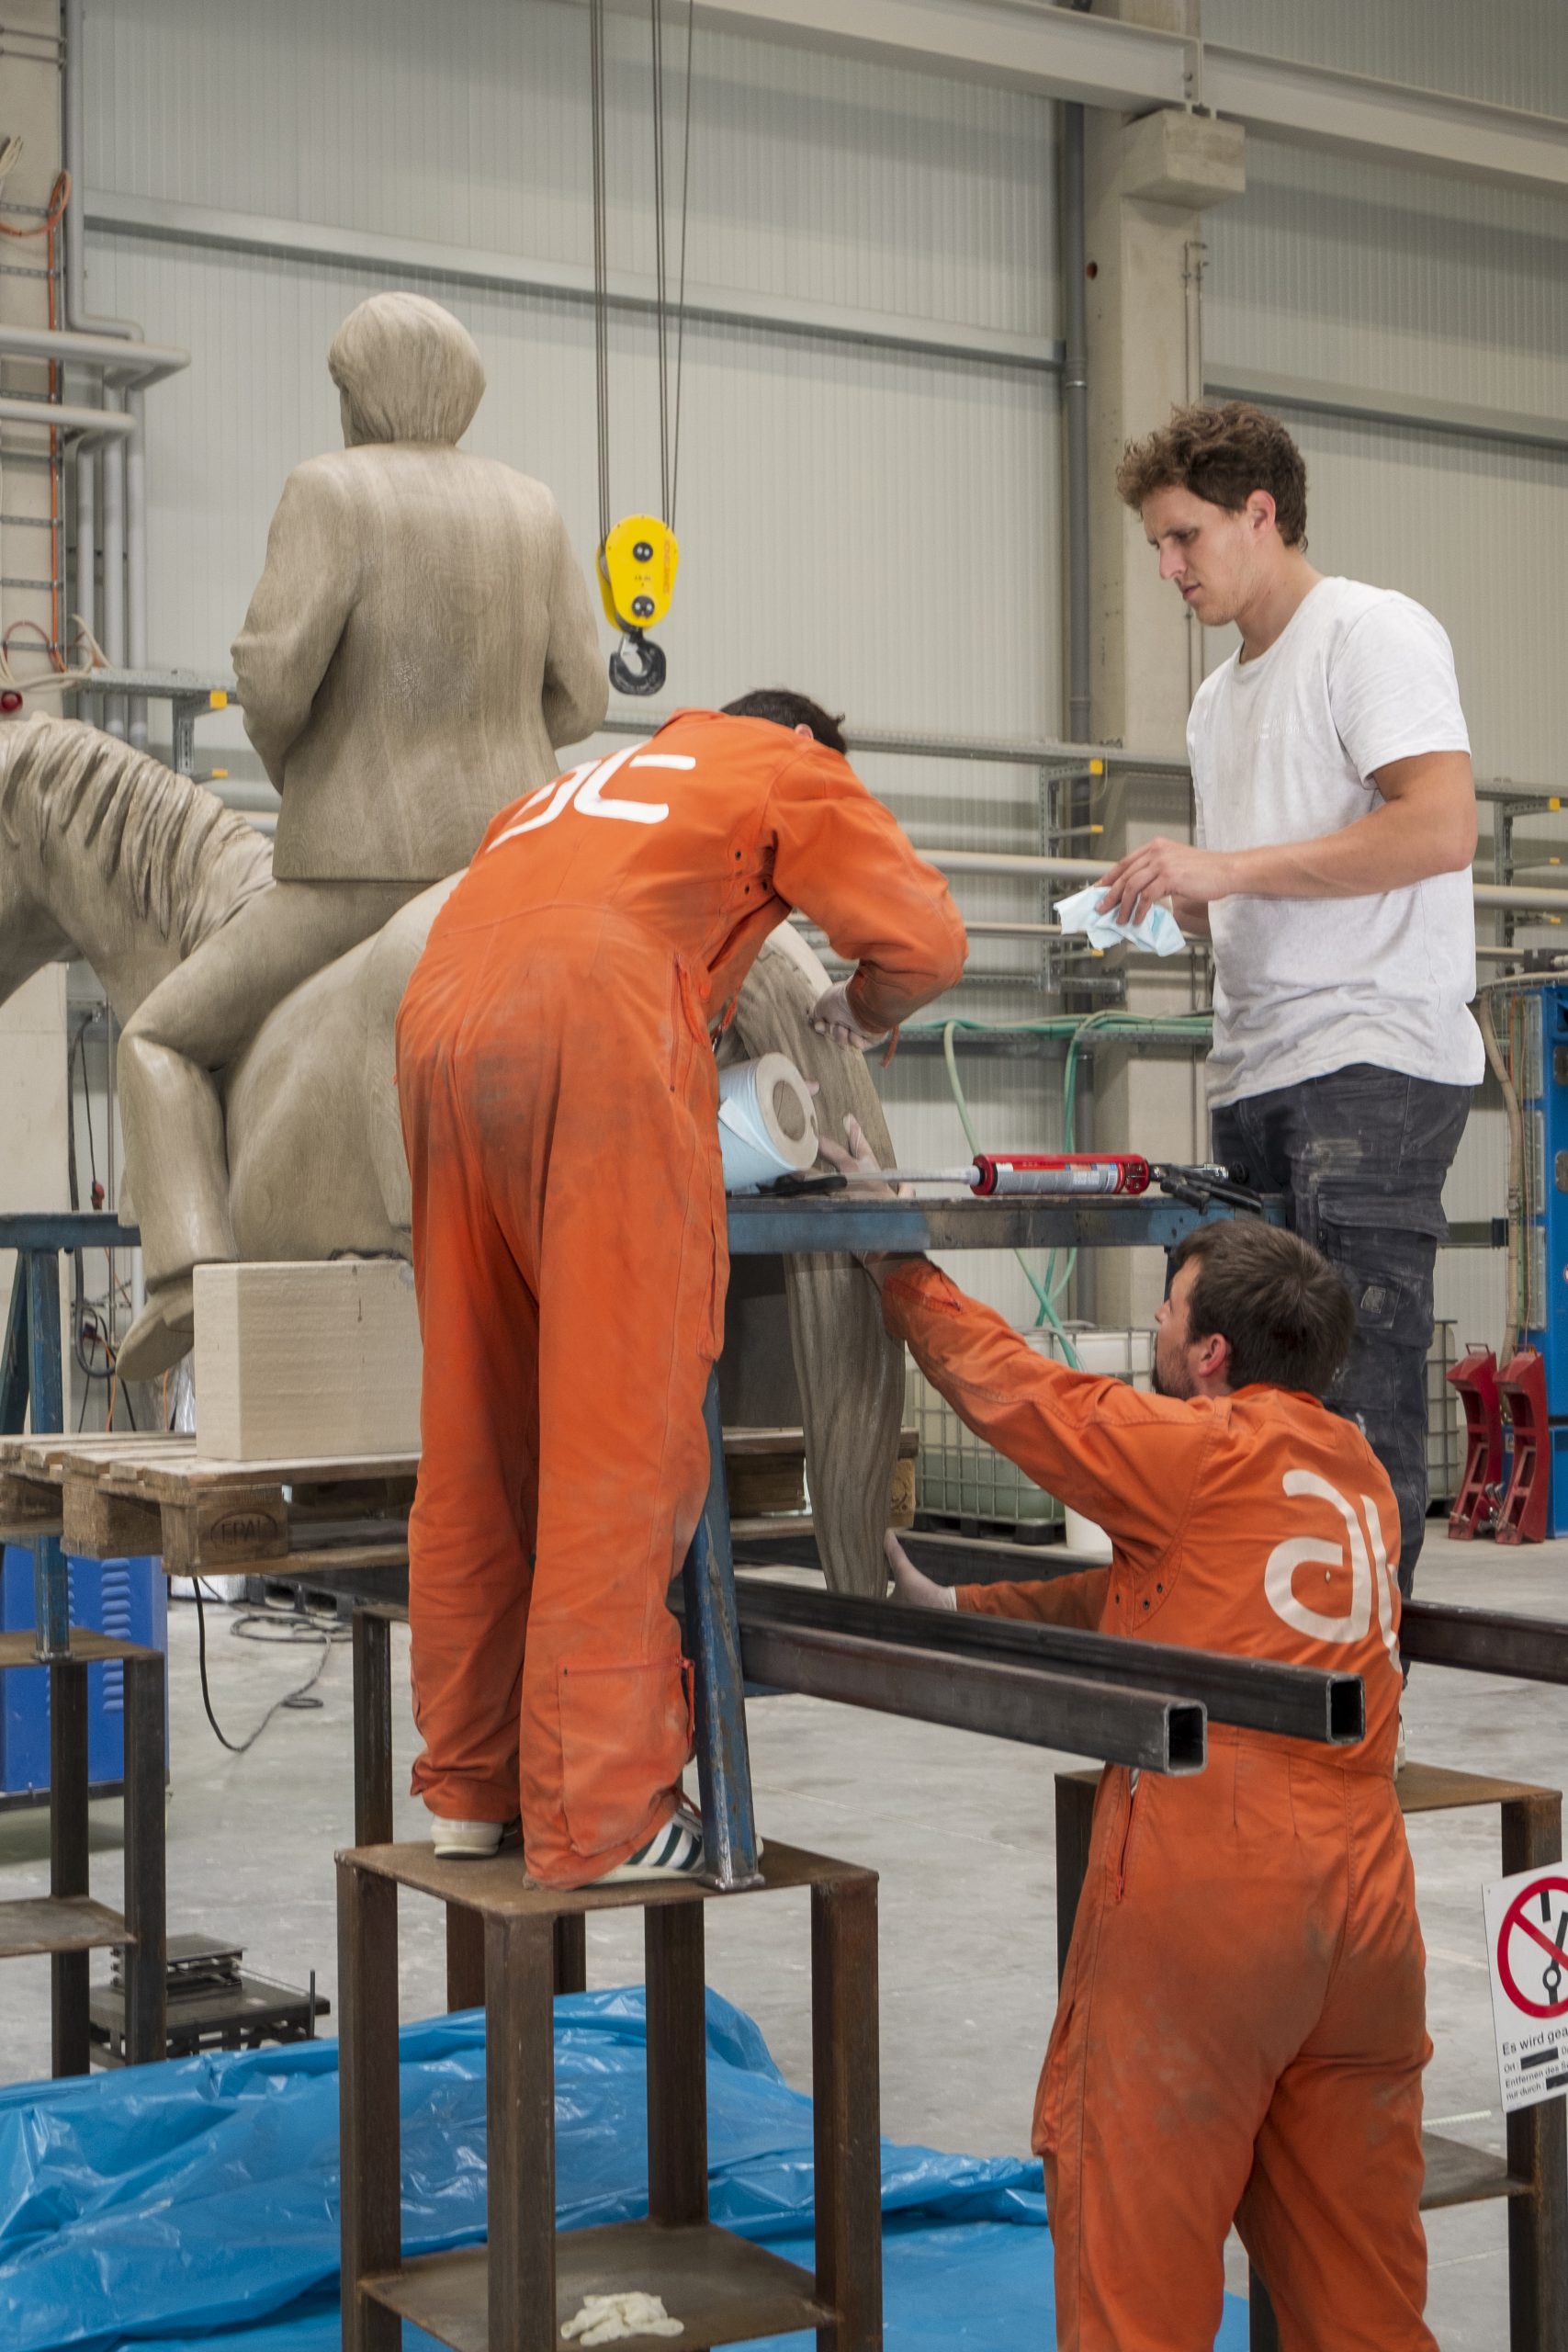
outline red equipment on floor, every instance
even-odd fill
[[[1497,1386],[1513,1430],[1513,1467],[1510,1481],[1498,1512],[1495,1533],[1497,1543],[1515,1544],[1544,1541],[1549,1532],[1550,1433],[1548,1425],[1544,1360],[1538,1351],[1520,1350],[1499,1372]]]
[[[1504,1454],[1501,1408],[1497,1384],[1497,1366],[1494,1351],[1472,1346],[1446,1376],[1461,1394],[1466,1424],[1467,1453],[1461,1484],[1448,1521],[1450,1539],[1472,1540],[1494,1517],[1501,1489]]]

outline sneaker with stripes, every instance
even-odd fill
[[[609,1885],[697,1876],[704,1869],[705,1854],[700,1815],[683,1803],[679,1804],[663,1826],[641,1847],[616,1866],[605,1872],[596,1883]]]

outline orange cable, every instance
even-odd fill
[[[71,175],[63,169],[57,176],[52,187],[44,219],[32,226],[17,229],[0,220],[0,234],[20,242],[41,236],[51,238],[63,215],[71,189]]]

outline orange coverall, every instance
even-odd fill
[[[768,933],[798,905],[858,967],[851,1009],[869,1030],[893,1025],[960,977],[966,940],[945,886],[840,755],[769,721],[686,711],[650,740],[581,767],[500,814],[432,929],[396,1024],[400,1102],[413,1192],[413,1259],[424,1349],[421,1469],[409,1537],[415,1718],[424,1741],[412,1785],[439,1817],[505,1821],[521,1812],[530,1872],[552,1886],[584,1884],[630,1855],[666,1818],[691,1750],[691,1704],[667,1589],[688,1547],[709,1486],[702,1400],[721,1341],[728,1259],[711,1039]]]
[[[1034,2113],[1033,2146],[1044,2160],[1062,2352],[1211,2352],[1223,2308],[1223,2245],[1233,2219],[1272,2295],[1284,2352],[1437,2352],[1424,2322],[1427,2254],[1419,2214],[1426,1973],[1410,1863],[1392,1770],[1398,1725],[1398,1510],[1385,1473],[1356,1428],[1307,1396],[1264,1385],[1191,1401],[1153,1396],[1053,1364],[922,1260],[886,1278],[884,1317],[970,1428],[1113,1536],[1111,1566],[1048,1582],[959,1588],[960,1608],[1361,1674],[1366,1692],[1367,1735],[1355,1747],[1335,1749],[1210,1724],[1207,1770],[1179,1780],[1107,1767],[1096,1800],[1090,1858]]]

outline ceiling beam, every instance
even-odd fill
[[[1539,190],[1568,192],[1568,121],[1311,65],[1243,52],[1036,0],[694,0],[699,28],[753,35],[874,62],[1030,90],[1038,95],[1135,115],[1164,106],[1200,105],[1270,137]],[[609,0],[615,8],[645,10],[645,0]]]

